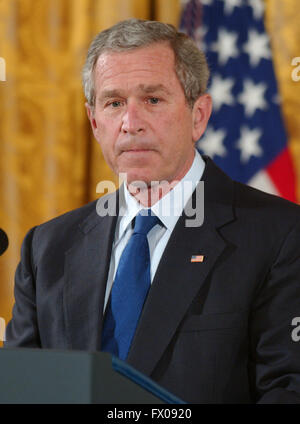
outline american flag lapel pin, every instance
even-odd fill
[[[192,263],[197,262],[203,262],[204,260],[204,255],[194,255],[191,257],[191,261]]]

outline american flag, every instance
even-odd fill
[[[204,261],[204,256],[202,255],[194,255],[191,257],[191,261],[192,263],[195,262],[200,262],[200,263]]]
[[[209,156],[229,175],[234,179],[265,191],[276,194],[296,202],[295,174],[291,157],[288,147],[287,137],[280,109],[280,100],[273,67],[270,41],[264,26],[264,1],[257,0],[184,0],[180,26],[180,30],[193,38],[199,47],[205,52],[211,73],[208,91],[213,98],[213,112],[206,131],[197,144],[199,151]]]

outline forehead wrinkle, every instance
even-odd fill
[[[139,84],[137,88],[137,91],[148,94],[155,93],[161,91],[165,92],[168,94],[170,94],[169,90],[162,84],[152,84],[154,85]],[[114,97],[124,97],[126,93],[124,89],[106,89],[101,93],[100,98],[102,99]]]

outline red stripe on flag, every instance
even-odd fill
[[[296,195],[296,176],[294,170],[294,166],[292,160],[291,155],[288,149],[289,148],[285,148],[280,155],[277,156],[266,169],[269,175],[281,196],[291,201],[296,203],[297,200]]]

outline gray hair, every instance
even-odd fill
[[[174,52],[175,58],[175,71],[184,91],[187,103],[192,107],[199,96],[205,93],[209,76],[209,71],[205,56],[198,48],[192,39],[185,34],[177,31],[174,25],[153,21],[142,20],[133,18],[121,22],[99,33],[92,42],[88,51],[87,58],[83,70],[82,75],[84,91],[87,101],[90,106],[94,106],[95,102],[94,71],[95,66],[100,55],[108,51],[117,52],[127,51],[141,47],[145,47],[155,43],[168,42]]]

